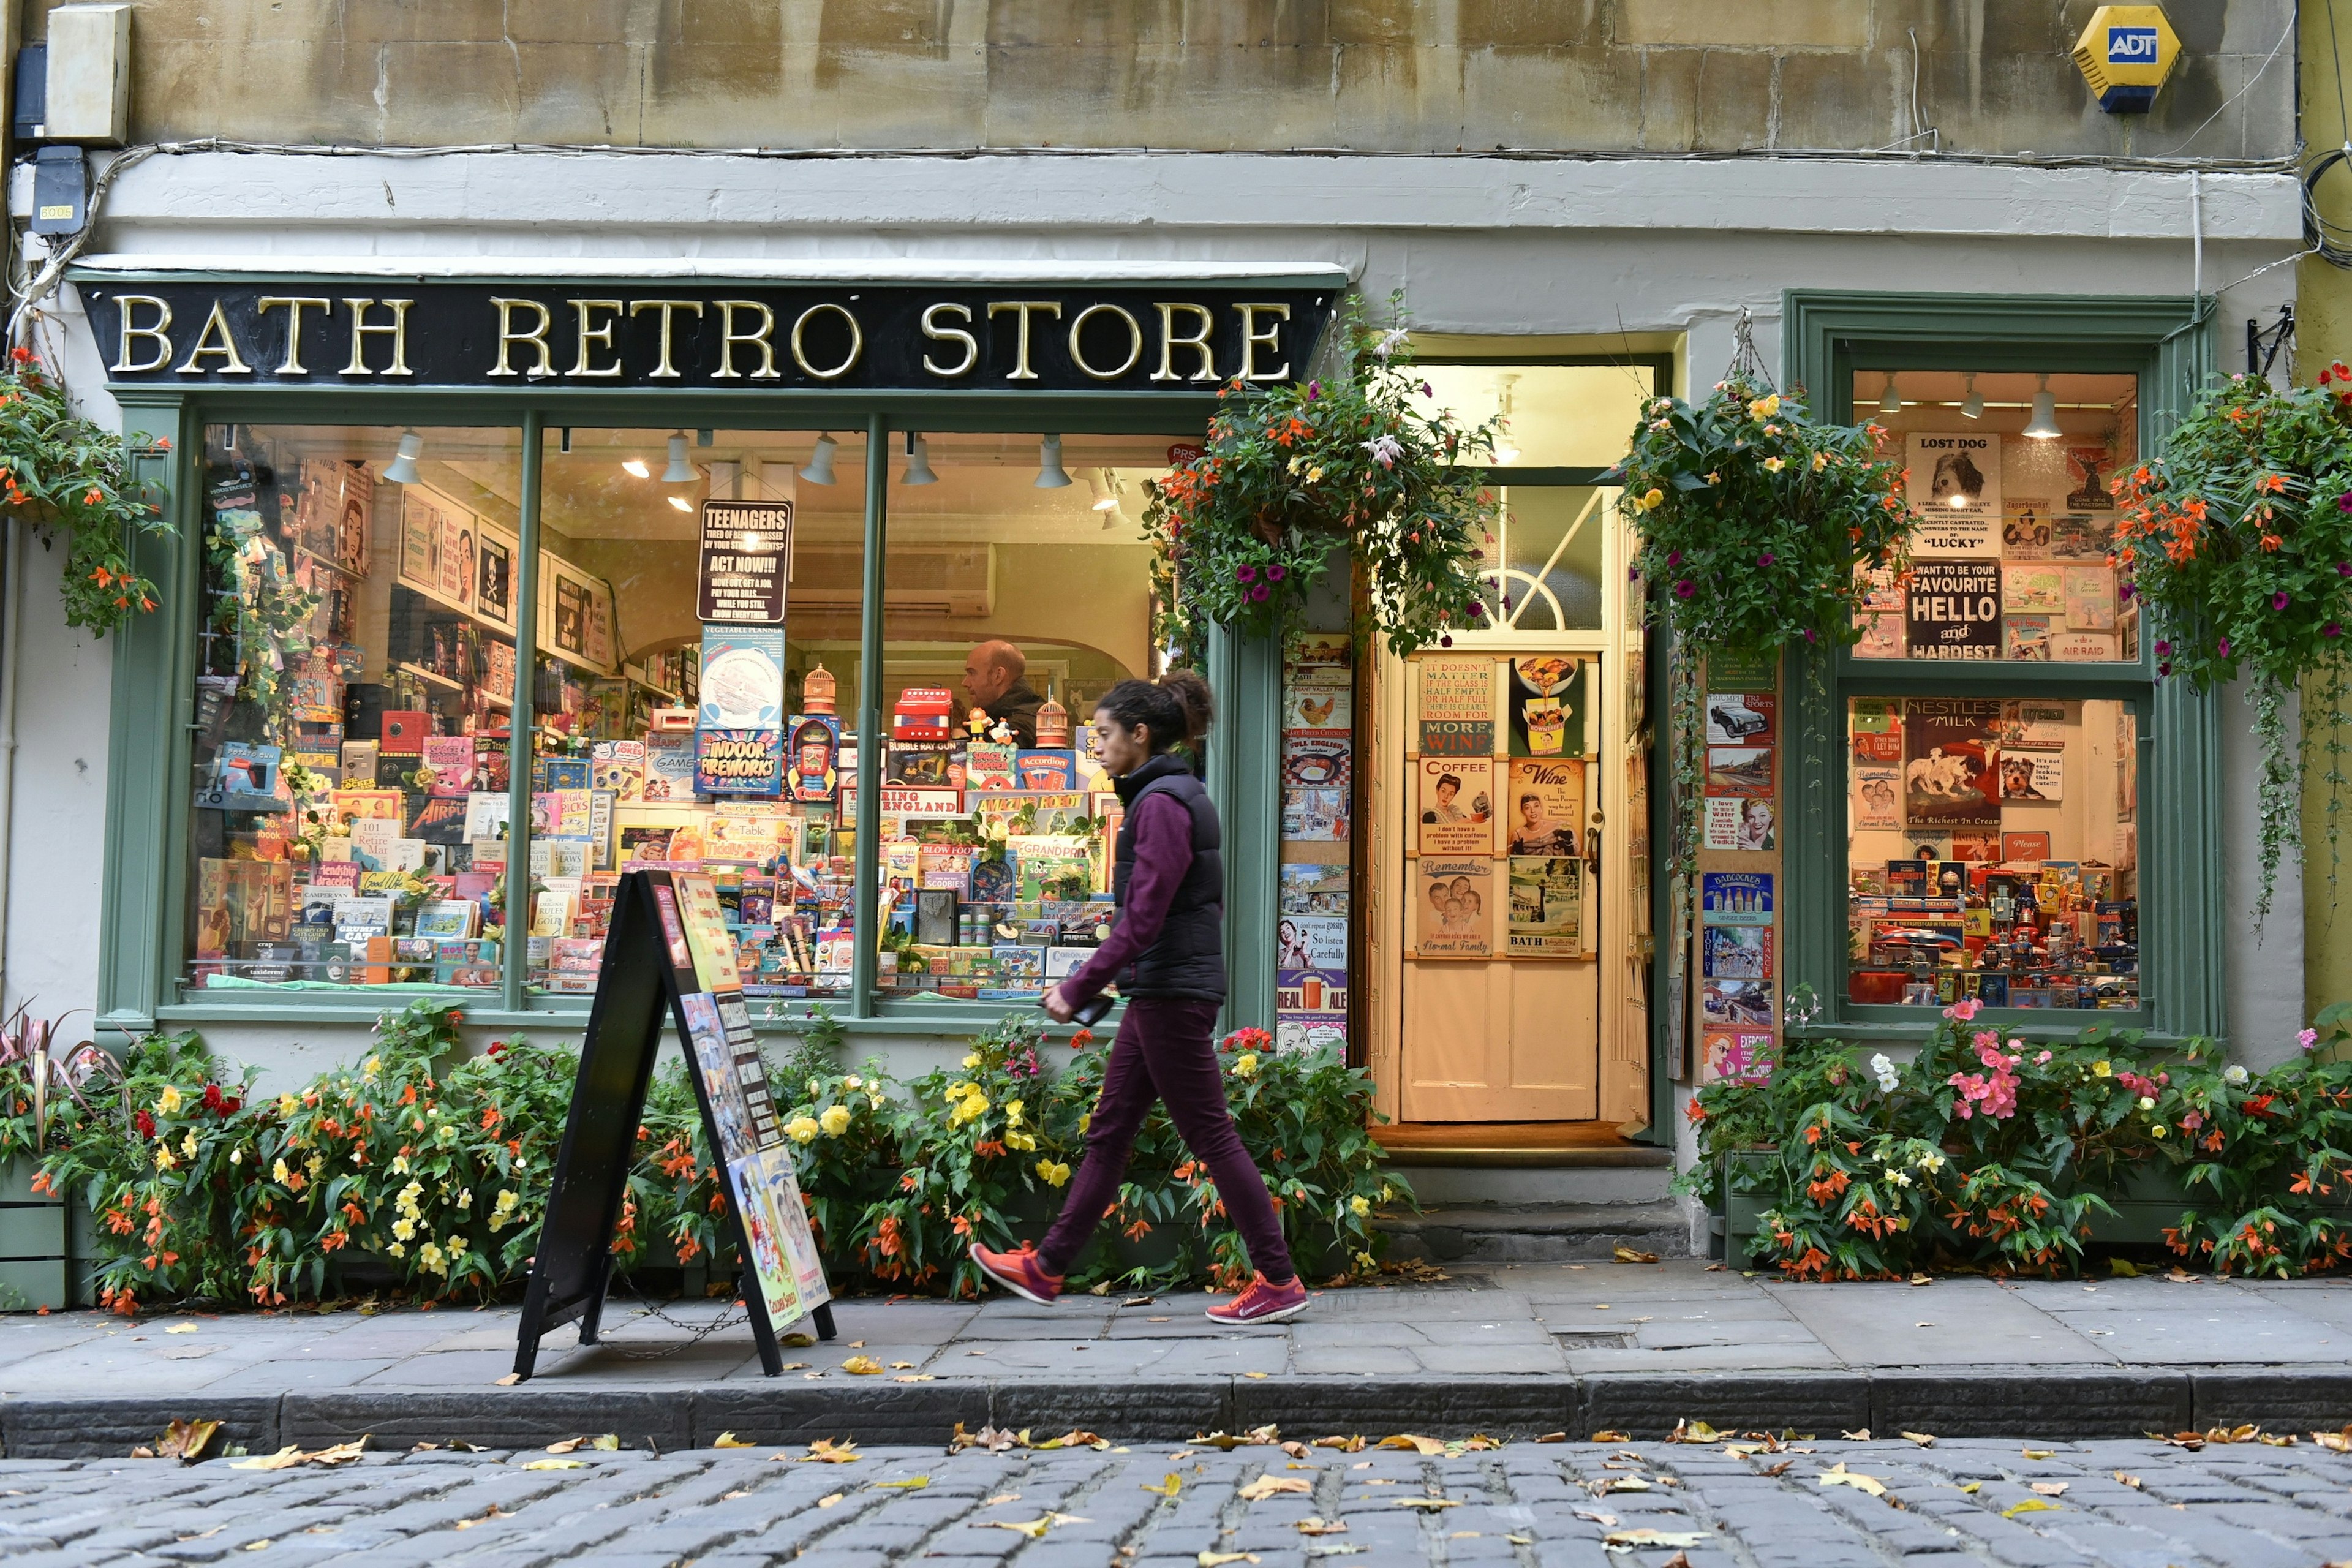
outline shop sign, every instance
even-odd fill
[[[786,584],[793,526],[793,502],[710,500],[702,503],[697,617],[704,622],[742,626],[782,626],[785,619]]]
[[[547,386],[655,390],[897,390],[1203,392],[1235,379],[1268,384],[1302,376],[1330,314],[1331,290],[1255,284],[810,284],[397,279],[383,278],[218,282],[83,275],[78,279],[114,384],[509,388]]]

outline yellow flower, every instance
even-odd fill
[[[404,1258],[406,1251],[405,1246],[398,1242],[388,1245],[385,1250],[387,1255],[396,1259]]]
[[[1008,1127],[1019,1127],[1022,1123],[1025,1104],[1024,1100],[1015,1099],[1006,1101],[1004,1109]]]
[[[1645,511],[1653,510],[1662,504],[1664,498],[1662,489],[1654,487],[1637,499],[1635,503],[1639,510]]]
[[[844,1083],[845,1089],[853,1091],[860,1089],[864,1087],[862,1079],[857,1075],[850,1075],[845,1079]]]
[[[1319,481],[1324,477],[1324,469],[1318,465],[1310,468],[1305,476],[1306,481],[1310,484]]]
[[[278,1104],[279,1114],[283,1117],[289,1119],[298,1113],[301,1104],[299,1098],[291,1093],[280,1095]]]
[[[242,1164],[243,1149],[232,1149],[229,1155],[229,1163],[235,1167]]]
[[[1247,1078],[1254,1077],[1259,1066],[1258,1054],[1246,1052],[1237,1057],[1233,1065],[1233,1070],[1235,1077]]]
[[[975,1070],[981,1067],[982,1058],[975,1052],[963,1058],[961,1064],[965,1068]]]
[[[284,1159],[280,1157],[276,1160],[272,1171],[273,1180],[281,1185],[289,1184],[291,1173]]]
[[[404,1215],[394,1221],[393,1227],[393,1233],[398,1240],[404,1241],[412,1239],[415,1233],[416,1222]]]
[[[838,1136],[848,1129],[851,1120],[851,1113],[845,1106],[837,1104],[827,1108],[819,1117],[819,1126],[827,1136]]]
[[[411,1166],[406,1156],[396,1155],[390,1165],[389,1173],[395,1174],[404,1174],[409,1173]]]
[[[320,1174],[324,1163],[324,1154],[314,1152],[306,1163],[305,1167],[311,1178],[315,1180]]]
[[[1823,470],[1828,466],[1828,458],[1825,453],[1815,452],[1811,459],[1811,468],[1817,472]]]
[[[2101,1079],[2112,1077],[2112,1063],[2106,1059],[2099,1059],[2093,1064],[2093,1074]]]
[[[155,1164],[159,1170],[170,1170],[176,1164],[168,1145],[159,1142],[156,1147],[155,1155]]]
[[[811,1142],[819,1135],[820,1126],[814,1119],[802,1115],[788,1123],[785,1130],[788,1136],[797,1142],[803,1144]]]
[[[166,1085],[158,1099],[156,1109],[159,1114],[171,1115],[178,1112],[183,1103],[183,1097],[175,1085]]]
[[[1004,1141],[1009,1147],[1016,1151],[1032,1152],[1038,1146],[1034,1134],[1012,1130],[1005,1134]]]
[[[1364,1196],[1359,1194],[1351,1198],[1349,1205],[1350,1211],[1359,1217],[1366,1215],[1370,1210],[1370,1204]]]
[[[1050,1185],[1058,1189],[1066,1183],[1070,1174],[1070,1168],[1066,1163],[1057,1163],[1047,1158],[1038,1162],[1035,1167],[1037,1174]]]
[[[1781,470],[1785,466],[1785,460],[1778,457],[1765,458],[1762,465],[1768,471],[1776,473]]]
[[[1393,1187],[1385,1183],[1381,1190],[1379,1201],[1384,1205],[1393,1200]]]
[[[380,1058],[372,1056],[364,1061],[362,1068],[362,1078],[373,1080],[380,1071]]]
[[[2164,1123],[2154,1123],[2150,1128],[2151,1136],[2160,1139],[2167,1136],[2168,1129]]]
[[[184,1158],[194,1160],[197,1154],[197,1137],[193,1128],[187,1131],[182,1144],[182,1153]]]
[[[1769,419],[1776,416],[1780,406],[1780,400],[1777,393],[1756,400],[1748,405],[1748,412],[1751,417],[1760,420]]]

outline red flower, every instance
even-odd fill
[[[133,1120],[134,1125],[142,1137],[151,1141],[156,1136],[157,1127],[152,1114],[143,1109],[135,1113]]]

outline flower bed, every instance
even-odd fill
[[[1703,1087],[1689,1110],[1699,1129],[1702,1161],[1682,1182],[1686,1191],[1720,1191],[1725,1207],[1759,1203],[1752,1253],[1794,1279],[1900,1278],[1933,1267],[2052,1276],[2078,1267],[2085,1242],[2159,1243],[2182,1259],[2224,1272],[2287,1277],[2340,1267],[2352,1249],[2352,1062],[2334,1059],[2352,1036],[2352,1004],[2330,1007],[2300,1037],[2303,1058],[2258,1074],[2223,1061],[2212,1041],[2190,1040],[2175,1052],[2145,1047],[2140,1032],[2088,1027],[2070,1042],[2040,1046],[1975,1026],[1976,1004],[1958,1005],[1911,1063],[1898,1065],[1881,1053],[1857,1064],[1853,1047],[1835,1040],[1791,1040],[1767,1079]]]
[[[485,1300],[521,1282],[535,1247],[577,1064],[572,1053],[508,1040],[465,1059],[457,1009],[423,1002],[379,1021],[376,1047],[362,1064],[274,1096],[223,1068],[194,1034],[148,1037],[131,1048],[119,1094],[49,1110],[39,1191],[79,1199],[96,1215],[94,1285],[103,1303],[126,1312],[143,1300],[198,1298],[275,1306],[342,1293],[345,1273],[426,1300]],[[1108,1051],[1087,1048],[1058,1073],[1040,1057],[1041,1026],[1016,1016],[978,1039],[961,1068],[894,1086],[879,1070],[844,1071],[839,1027],[819,1013],[772,1077],[793,1101],[785,1114],[811,1217],[835,1285],[972,1294],[969,1240],[1005,1245],[1034,1234],[1075,1166]],[[1380,1150],[1368,1132],[1370,1082],[1329,1052],[1272,1054],[1263,1031],[1242,1031],[1224,1044],[1231,1100],[1303,1265],[1328,1274],[1370,1272],[1381,1246],[1370,1223],[1373,1205],[1410,1192],[1380,1168]],[[1187,1162],[1163,1115],[1156,1113],[1139,1140],[1116,1218],[1072,1276],[1079,1286],[1126,1276],[1141,1284],[1236,1278],[1244,1255],[1211,1183]],[[616,1268],[709,1267],[726,1232],[724,1199],[688,1083],[675,1061],[656,1075],[643,1116],[613,1251]],[[0,1150],[27,1111],[27,1096],[0,1070]]]

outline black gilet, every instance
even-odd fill
[[[1204,786],[1180,757],[1162,752],[1114,782],[1126,813],[1115,844],[1114,900],[1123,907],[1135,858],[1135,837],[1139,802],[1153,793],[1171,795],[1185,807],[1192,820],[1192,862],[1171,903],[1161,932],[1117,978],[1122,994],[1223,1001],[1227,994],[1227,977],[1223,952],[1223,871],[1220,819]]]

